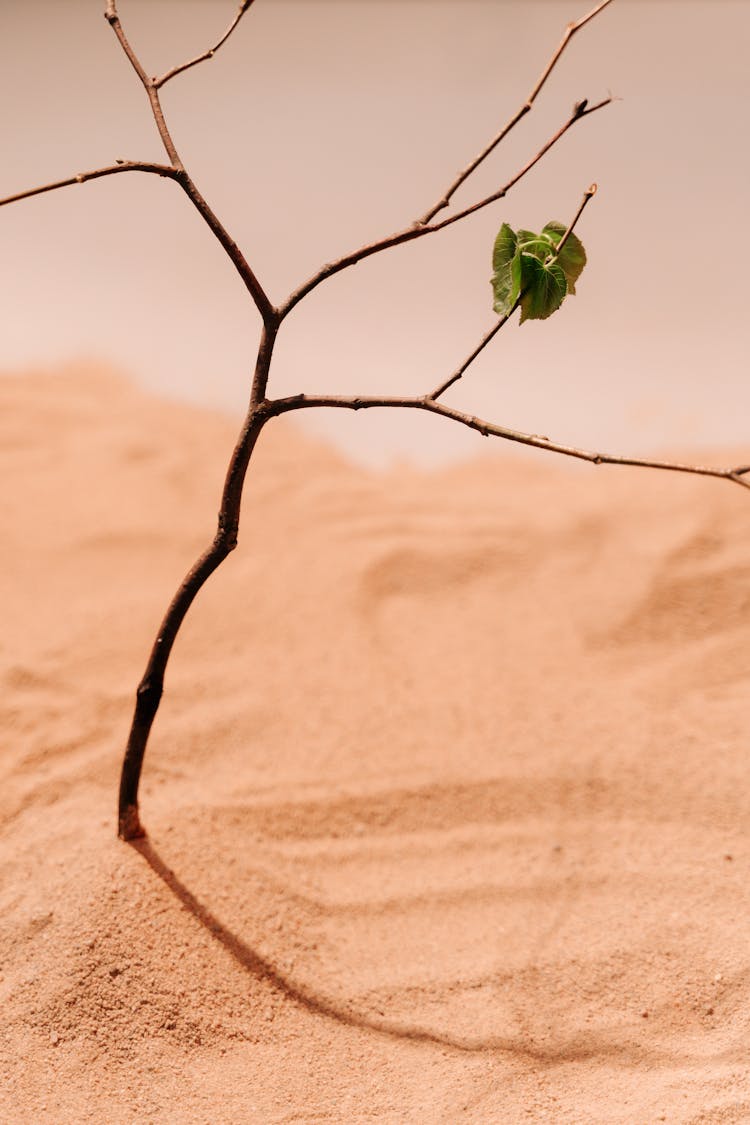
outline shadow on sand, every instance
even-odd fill
[[[247,972],[270,985],[290,1000],[314,1015],[334,1021],[339,1024],[389,1038],[431,1044],[465,1053],[502,1053],[548,1065],[605,1057],[622,1066],[641,1066],[644,1062],[685,1063],[684,1055],[661,1051],[651,1046],[622,1041],[615,1031],[588,1031],[545,1047],[519,1038],[460,1036],[384,1018],[352,1012],[344,1006],[285,974],[219,921],[210,909],[197,899],[162,858],[149,839],[145,838],[130,843],[183,906],[232,956]]]

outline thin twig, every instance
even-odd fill
[[[145,671],[137,690],[135,707],[121,773],[118,807],[118,834],[124,839],[135,839],[145,834],[139,818],[138,789],[144,756],[151,728],[157,712],[163,691],[166,670],[172,648],[185,616],[204,583],[237,545],[243,487],[249,461],[268,415],[257,409],[255,399],[251,398],[245,421],[234,448],[225,478],[215,536],[190,569],[177,590],[165,614],[150,653]],[[277,328],[264,326],[258,351],[253,387],[265,387],[275,343]]]
[[[611,3],[611,0],[604,0],[579,20],[569,24],[557,49],[541,76],[528,100],[533,103],[548,79],[571,38],[581,29]]]
[[[743,478],[750,469],[750,465],[724,469],[714,467],[601,453],[554,442],[546,437],[506,428],[435,401],[431,395],[419,397],[363,396],[321,396],[301,394],[265,402],[264,411],[269,418],[300,409],[333,408],[355,410],[378,408],[398,408],[424,410],[467,426],[485,436],[492,436],[592,463],[640,467],[726,479],[750,490],[750,482]]]
[[[610,104],[613,98],[607,98],[590,106],[585,102],[578,103],[569,118],[528,162],[502,187],[479,201],[440,221],[425,226],[413,225],[387,237],[366,245],[324,266],[290,295],[278,310],[280,319],[284,319],[299,302],[321,283],[339,272],[377,253],[439,231],[460,221],[502,198],[527,174],[576,122]]]
[[[194,58],[180,65],[174,67],[161,76],[152,80],[154,86],[157,90],[178,75],[199,64],[212,58],[228,39],[238,25],[246,11],[250,8],[254,0],[243,0],[233,19],[224,33],[213,46]]]
[[[437,203],[433,205],[418,222],[421,226],[428,224],[440,211],[449,206],[453,196],[458,189],[487,158],[533,107],[535,101],[571,39],[578,31],[610,4],[613,0],[604,0],[582,18],[568,25],[562,39],[545,68],[531,93],[526,100],[501,130],[490,142],[458,175]]]
[[[125,54],[136,73],[148,97],[160,137],[172,165],[180,171],[184,170],[184,166],[174,144],[166,123],[155,83],[146,73],[140,61],[128,40],[122,27],[117,10],[116,0],[108,0],[105,16],[113,30]]]
[[[453,385],[460,380],[474,361],[500,330],[507,322],[519,306],[521,298],[520,295],[508,313],[500,318],[485,335],[473,351],[449,377],[426,397],[434,401],[439,398]]]
[[[420,228],[421,232],[429,233],[444,229],[456,222],[460,221],[503,197],[531,170],[577,121],[611,104],[613,98],[609,97],[589,107],[585,101],[577,104],[568,120],[559,128],[527,163],[501,188],[481,200],[446,218],[427,227]]]
[[[253,299],[266,327],[277,324],[276,310],[241,250],[206,201],[187,172],[177,151],[165,120],[158,93],[158,81],[148,76],[125,34],[117,10],[117,0],[107,0],[105,16],[113,29],[124,52],[136,73],[147,94],[158,131],[175,173],[174,177],[227,253]],[[252,1],[248,2],[239,14],[233,26]]]
[[[557,244],[551,257],[554,261],[560,254],[570,236],[573,232],[575,227],[580,219],[583,212],[589,202],[597,192],[597,184],[593,183],[586,191],[583,196],[582,200],[576,213],[560,240]]]
[[[177,171],[169,165],[156,163],[132,161],[119,161],[114,164],[74,175],[70,177],[41,186],[16,193],[0,200],[0,207],[21,200],[69,186],[124,172],[135,171],[154,174],[163,177],[177,179]]]

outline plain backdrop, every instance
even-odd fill
[[[502,184],[566,118],[577,99],[617,95],[615,104],[580,123],[506,199],[450,230],[379,256],[329,281],[296,310],[283,330],[270,391],[422,393],[453,370],[493,322],[489,278],[492,241],[502,221],[531,228],[571,217],[586,186],[596,180],[600,190],[578,229],[590,257],[577,294],[547,323],[509,324],[447,401],[505,424],[574,443],[620,452],[750,444],[750,391],[745,373],[748,326],[744,238],[750,158],[747,142],[749,4],[719,1],[617,0],[574,39],[534,110],[458,197],[466,203]],[[567,23],[590,7],[583,0],[259,0],[215,59],[177,78],[163,93],[175,141],[194,179],[241,245],[272,298],[279,299],[328,259],[415,220],[527,96]],[[160,392],[240,412],[247,395],[259,320],[228,260],[174,184],[130,173],[36,198],[0,210],[0,369],[11,372],[89,360],[114,366]],[[104,0],[0,0],[0,196],[122,158],[163,159],[145,97],[102,14]],[[436,418],[378,413],[356,416],[319,412],[307,423],[359,460],[378,465],[403,456],[431,463],[488,449],[479,437]],[[149,71],[159,73],[215,41],[236,9],[230,0],[119,0],[122,23]]]

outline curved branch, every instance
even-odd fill
[[[586,101],[577,103],[567,121],[555,132],[535,155],[501,188],[475,203],[440,221],[426,225],[413,225],[375,242],[366,245],[324,266],[290,295],[278,310],[280,320],[284,319],[298,303],[320,284],[332,276],[374,254],[437,232],[462,220],[505,196],[543,157],[565,134],[577,122],[611,103],[612,98],[608,97],[590,107]]]
[[[114,164],[82,173],[32,189],[28,189],[0,199],[0,207],[24,199],[76,184],[80,184],[100,178],[125,172],[136,171],[153,174],[167,178],[176,179],[178,174],[172,166],[156,163],[132,161],[118,161]]]
[[[458,410],[436,401],[432,396],[414,397],[370,396],[347,397],[343,396],[318,396],[301,394],[268,401],[265,405],[267,416],[272,417],[300,409],[333,408],[355,410],[378,408],[399,408],[423,410],[457,422],[486,436],[492,436],[599,465],[606,464],[656,469],[726,479],[750,490],[750,481],[743,479],[750,471],[750,466],[721,468],[653,459],[632,457],[597,452],[555,442],[544,436],[510,429]]]
[[[451,199],[458,189],[485,160],[533,107],[535,101],[570,41],[576,33],[610,4],[613,0],[604,0],[582,18],[568,25],[560,42],[529,96],[507,123],[482,151],[458,175],[438,202],[431,207],[419,221],[420,225],[426,225],[442,210],[450,205]]]
[[[162,697],[166,669],[173,646],[185,616],[203,585],[237,545],[242,495],[249,461],[262,429],[269,416],[266,410],[257,409],[256,390],[265,387],[276,337],[276,328],[264,328],[259,348],[253,385],[254,393],[241,431],[234,448],[223,487],[216,534],[210,545],[204,550],[186,575],[168,607],[152,647],[145,672],[136,692],[136,702],[121,772],[118,805],[118,834],[123,840],[135,839],[145,834],[139,818],[138,791],[144,756],[151,729]]]
[[[158,78],[153,78],[152,83],[157,90],[178,75],[199,64],[212,58],[228,39],[240,22],[243,16],[255,0],[243,0],[237,12],[224,33],[213,46],[194,58],[180,65],[174,67]]]

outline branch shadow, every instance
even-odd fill
[[[627,1066],[639,1066],[646,1062],[676,1063],[685,1060],[680,1055],[637,1044],[618,1041],[613,1034],[588,1032],[550,1046],[528,1043],[518,1038],[458,1036],[397,1021],[350,1011],[339,1002],[320,994],[284,973],[221,922],[212,911],[197,898],[166,863],[148,838],[129,842],[181,904],[242,967],[257,979],[269,984],[286,998],[313,1015],[359,1030],[392,1040],[403,1040],[446,1048],[465,1054],[508,1054],[520,1059],[546,1065],[584,1061],[594,1058],[608,1058]]]

